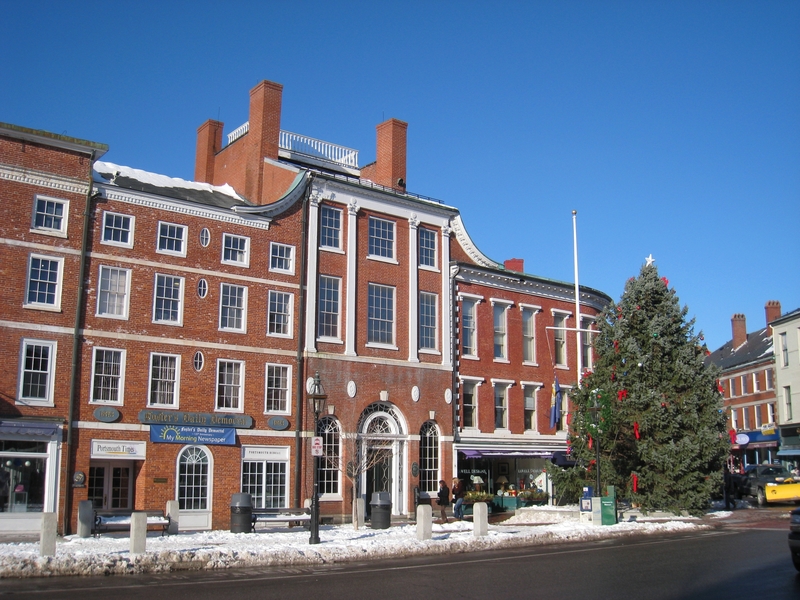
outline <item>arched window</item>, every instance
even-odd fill
[[[438,430],[434,422],[429,421],[424,423],[420,431],[420,444],[419,449],[420,455],[419,459],[420,469],[419,477],[420,483],[420,491],[425,492],[436,492],[438,488],[439,474],[439,449]]]
[[[341,494],[340,482],[341,455],[339,423],[332,417],[324,417],[318,421],[317,435],[323,437],[323,454],[319,462],[319,494]]]
[[[182,450],[179,460],[178,495],[179,506],[180,510],[208,510],[209,458],[205,451],[199,447],[192,446]]]

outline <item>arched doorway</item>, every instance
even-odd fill
[[[367,511],[371,511],[369,504],[374,492],[390,492],[392,501],[392,513],[397,515],[406,513],[407,482],[405,477],[407,456],[406,446],[407,442],[407,429],[402,415],[393,405],[383,402],[371,404],[364,410],[359,421],[358,434],[359,447],[358,451],[362,458],[361,463],[363,467],[359,484],[360,494],[365,500]]]

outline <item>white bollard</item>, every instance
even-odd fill
[[[430,505],[424,504],[422,505],[418,505],[416,515],[416,538],[421,541],[432,539],[432,509]]]
[[[171,535],[178,534],[179,530],[179,518],[180,512],[179,505],[179,501],[175,500],[167,501],[166,506],[166,514],[170,519],[170,523],[168,527],[167,533]]]
[[[147,512],[133,512],[131,516],[130,533],[130,554],[143,554],[146,550],[147,520]]]
[[[365,521],[365,500],[362,496],[356,499],[356,511],[358,522],[358,526],[359,528],[364,525]]]
[[[53,512],[43,512],[42,516],[40,536],[40,556],[55,556],[56,552],[57,520],[57,515]]]
[[[78,503],[78,529],[77,533],[80,538],[86,538],[91,535],[94,516],[94,509],[90,500],[85,500]]]
[[[488,505],[484,502],[476,502],[473,506],[473,531],[474,537],[480,537],[488,535]]]

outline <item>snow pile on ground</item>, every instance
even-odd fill
[[[488,536],[474,538],[472,522],[464,521],[433,525],[432,540],[417,541],[415,525],[393,526],[382,531],[363,527],[356,531],[352,525],[320,526],[320,545],[309,545],[309,532],[302,528],[278,528],[252,533],[233,534],[226,531],[216,531],[147,538],[147,552],[131,556],[129,537],[105,535],[95,538],[67,537],[59,541],[55,557],[39,557],[39,543],[0,543],[0,578],[77,575],[126,574],[194,569],[213,569],[271,565],[276,566],[320,564],[407,556],[461,553],[495,548],[545,544],[561,541],[590,540],[636,534],[650,534],[704,528],[703,524],[678,521],[655,523],[626,522],[611,526],[597,527],[575,520],[545,525],[534,525],[520,513],[500,524],[489,526]]]

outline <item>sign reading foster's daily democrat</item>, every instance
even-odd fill
[[[171,425],[200,427],[235,428],[250,429],[253,423],[252,417],[241,414],[226,414],[200,413],[176,411],[154,410],[145,409],[140,411],[138,416],[140,423],[154,425]]]
[[[169,443],[223,445],[235,445],[236,441],[235,433],[235,429],[231,428],[196,427],[173,425],[151,425],[150,430],[150,438],[151,442]]]

